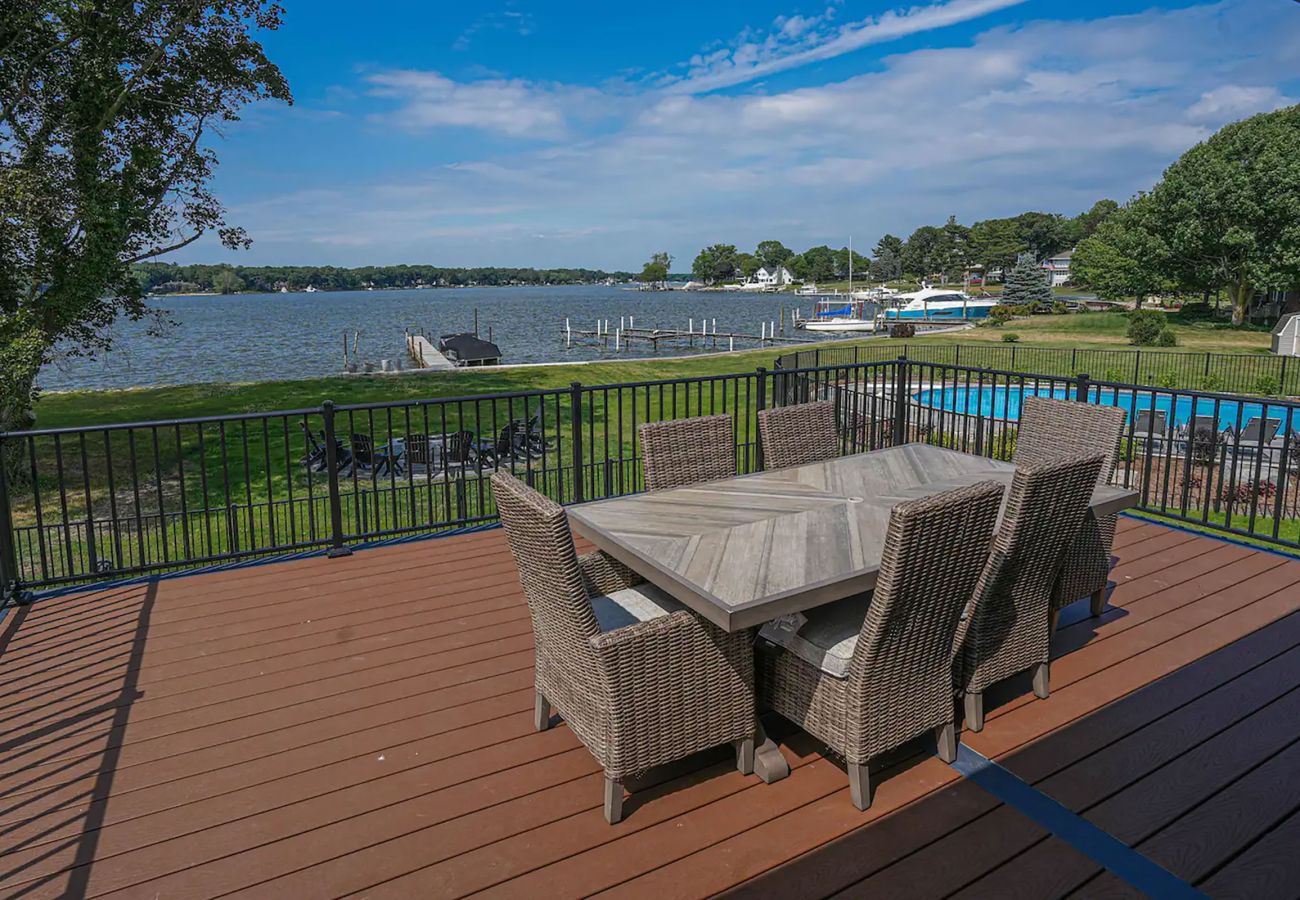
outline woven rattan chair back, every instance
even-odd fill
[[[506,472],[498,471],[490,478],[498,510],[526,597],[533,623],[538,667],[542,670],[554,665],[563,678],[571,677],[582,669],[580,662],[593,657],[589,641],[599,630],[581,574],[566,514],[562,507]]]
[[[1048,661],[1053,584],[1065,553],[1075,539],[1085,517],[1105,456],[1099,452],[1088,456],[1061,457],[1019,467],[1014,474],[1002,522],[956,638],[958,685],[968,692],[980,693],[990,684]]]
[[[782,469],[829,460],[839,456],[840,444],[835,401],[816,401],[760,411],[757,416],[764,457],[764,467],[769,470]]]
[[[1115,468],[1123,428],[1127,417],[1125,411],[1118,407],[1030,396],[1022,402],[1013,461],[1018,466],[1032,466],[1045,461],[1059,460],[1063,455],[1080,456],[1103,455],[1103,463],[1098,475],[1098,484],[1108,483]]]
[[[719,480],[736,475],[736,450],[731,416],[727,414],[642,424],[639,431],[646,489],[656,491]]]
[[[849,669],[849,689],[866,708],[852,713],[859,759],[882,752],[952,718],[952,650],[960,619],[986,561],[1004,488],[990,481],[899,504],[891,512],[878,579]]]

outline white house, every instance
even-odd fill
[[[1070,263],[1073,252],[1072,248],[1042,261],[1042,267],[1049,273],[1050,283],[1053,287],[1065,284],[1070,280]]]
[[[754,276],[755,283],[768,287],[779,287],[793,283],[794,279],[793,275],[786,266],[765,266],[758,269]]]

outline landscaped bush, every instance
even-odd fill
[[[1169,330],[1165,314],[1159,311],[1138,309],[1128,313],[1128,323],[1127,335],[1131,343],[1138,346],[1155,346],[1160,342],[1162,334]]]
[[[910,338],[914,337],[916,332],[915,326],[910,323],[901,322],[890,325],[889,336],[893,338]]]
[[[1221,504],[1238,504],[1249,505],[1253,500],[1266,501],[1275,497],[1277,492],[1276,487],[1271,481],[1261,479],[1257,481],[1248,481],[1235,485],[1221,485],[1219,500]]]
[[[996,326],[1000,326],[1017,314],[1017,308],[1003,304],[999,304],[992,307],[989,312],[988,316],[990,323]]]
[[[1052,303],[1051,312],[1054,315],[1064,315],[1069,313],[1069,307],[1066,302],[1058,300]]]
[[[1013,332],[1006,332],[1001,337],[1001,341],[1008,343],[1014,343],[1020,341],[1020,334]]]
[[[1221,392],[1226,388],[1223,379],[1217,375],[1211,374],[1203,377],[1200,382],[1199,387],[1202,391]]]
[[[1176,347],[1178,343],[1176,334],[1169,328],[1167,327],[1157,335],[1156,346],[1165,347]]]
[[[1252,385],[1252,393],[1262,396],[1275,396],[1280,394],[1281,390],[1281,383],[1277,377],[1269,375],[1265,375],[1257,378]]]

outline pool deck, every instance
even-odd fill
[[[770,719],[793,774],[772,786],[736,772],[722,750],[649,775],[625,803],[626,819],[610,828],[601,816],[601,773],[567,728],[533,731],[531,625],[502,533],[493,531],[357,552],[346,559],[311,558],[65,595],[9,612],[0,624],[0,669],[7,688],[0,702],[0,897],[435,896],[703,896],[729,891],[754,897],[1132,896],[1136,890],[1079,849],[918,747],[886,761],[870,811],[853,809],[843,768],[808,737]],[[962,742],[1172,874],[1214,897],[1295,897],[1300,890],[1300,639],[1300,560],[1125,518],[1117,542],[1111,608],[1097,620],[1071,606],[1053,642],[1052,696],[1039,702],[1014,680],[991,694],[987,728]]]

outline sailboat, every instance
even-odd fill
[[[810,331],[835,332],[872,332],[876,330],[876,315],[879,308],[874,299],[868,296],[869,292],[853,292],[853,260],[852,239],[850,235],[848,250],[849,276],[848,295],[843,298],[836,296],[819,300],[815,305],[812,317],[803,323],[803,327]]]

